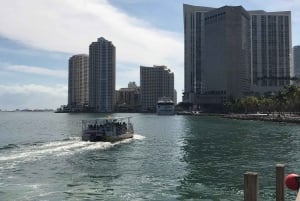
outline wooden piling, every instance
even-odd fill
[[[285,176],[285,165],[283,164],[277,164],[276,167],[276,201],[285,201],[285,186],[284,182]]]
[[[298,191],[297,196],[295,201],[300,201],[300,191]]]
[[[259,190],[258,179],[258,173],[254,172],[248,172],[244,173],[244,201],[258,201]]]

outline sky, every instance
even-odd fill
[[[128,82],[134,81],[139,85],[139,72],[140,66],[166,65],[175,74],[175,87],[180,103],[184,86],[184,54],[183,13],[183,3],[187,4],[217,8],[225,5],[234,6],[242,5],[246,10],[285,11],[292,11],[292,45],[300,45],[300,0],[175,0],[36,0],[0,0],[1,5],[0,12],[0,110],[27,109],[55,109],[61,105],[67,104],[68,88],[68,60],[72,55],[84,53],[88,54],[89,45],[98,38],[103,37],[112,42],[116,48],[116,89],[127,87]]]

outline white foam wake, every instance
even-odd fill
[[[0,155],[0,163],[2,162],[17,161],[21,162],[30,161],[36,160],[42,157],[49,155],[61,156],[64,155],[73,154],[79,152],[90,150],[108,149],[115,146],[119,144],[123,144],[132,142],[134,140],[142,140],[146,137],[139,135],[135,134],[133,138],[120,141],[114,143],[106,142],[89,142],[83,141],[79,138],[73,138],[67,141],[56,141],[47,143],[40,145],[35,145],[27,147],[23,147],[16,151],[11,152]]]
[[[134,134],[133,139],[140,140],[146,139],[144,138],[146,137],[138,134]]]

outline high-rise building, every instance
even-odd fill
[[[174,105],[177,105],[177,92],[175,88],[174,90],[174,94],[173,98],[174,96],[173,101]]]
[[[116,57],[116,53],[115,47],[112,42],[105,39],[102,37],[95,42],[92,42],[89,48],[89,106],[93,111],[100,112],[111,112],[114,110],[115,100],[115,79]]]
[[[69,58],[69,69],[68,90],[68,107],[72,111],[80,111],[84,109],[84,108],[88,106],[89,99],[88,80],[89,71],[88,64],[89,56],[85,54],[78,54],[80,55],[75,55]]]
[[[202,68],[204,56],[203,57],[204,49],[204,41],[205,20],[204,22],[205,17],[205,13],[214,9],[206,7],[198,6],[194,6],[185,4],[183,5],[184,19],[184,77],[185,75],[184,84],[184,91],[183,102],[194,102],[195,96],[202,93],[203,82],[202,81]]]
[[[294,57],[293,59],[294,63],[293,61],[294,69],[294,76],[299,79],[300,79],[300,46],[294,46],[293,51],[294,54],[293,55]]]
[[[231,6],[227,6],[217,9],[205,7],[188,5],[183,4],[184,14],[185,51],[185,88],[183,100],[189,102],[196,104],[203,102],[203,95],[215,97],[221,101],[229,97],[237,98],[242,97],[245,93],[249,91],[250,77],[250,53],[250,26],[249,28],[250,19],[249,14],[240,6],[235,7]],[[206,101],[211,102],[211,100],[206,99]]]
[[[202,89],[203,94],[213,96],[223,102],[228,98],[240,98],[249,92],[250,86],[250,40],[249,25],[250,21],[250,17],[246,10],[245,10],[240,6],[232,7],[234,6],[225,6],[221,8],[212,10],[205,13],[205,29],[204,33],[205,37],[203,54],[204,58],[202,62],[202,80],[203,84]]]
[[[262,93],[268,91],[276,91],[289,84],[292,75],[291,60],[291,16],[289,11],[284,12],[246,11],[240,6],[236,7],[226,6],[218,9],[184,4],[183,7],[184,16],[185,72],[185,82],[183,101],[198,104],[202,99],[206,99],[209,93],[222,94],[228,97],[238,98],[248,90]],[[226,92],[216,86],[224,84],[227,79]],[[234,61],[231,56],[235,56],[238,60]],[[221,80],[212,74],[220,75]],[[239,72],[234,72],[236,68],[240,68]],[[227,69],[234,63],[231,70]],[[223,71],[212,71],[218,69]],[[236,15],[241,16],[240,20]],[[237,9],[241,9],[240,13]],[[248,75],[244,74],[248,71]],[[244,56],[248,54],[247,58]]]
[[[174,101],[174,73],[173,73],[165,66],[156,66],[150,67],[140,66],[140,77],[141,99],[141,111],[144,112],[155,112],[156,110],[156,105],[158,100],[163,97],[167,97]]]
[[[252,91],[263,93],[271,91],[277,91],[281,89],[286,85],[290,85],[292,75],[293,77],[291,54],[292,54],[291,35],[291,11],[276,12],[254,11],[249,11],[251,18],[251,77]]]

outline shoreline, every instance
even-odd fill
[[[261,121],[280,122],[291,123],[295,123],[300,124],[300,116],[293,114],[281,114],[275,113],[277,114],[227,114],[223,115],[223,118],[233,119],[244,120],[250,120]]]

